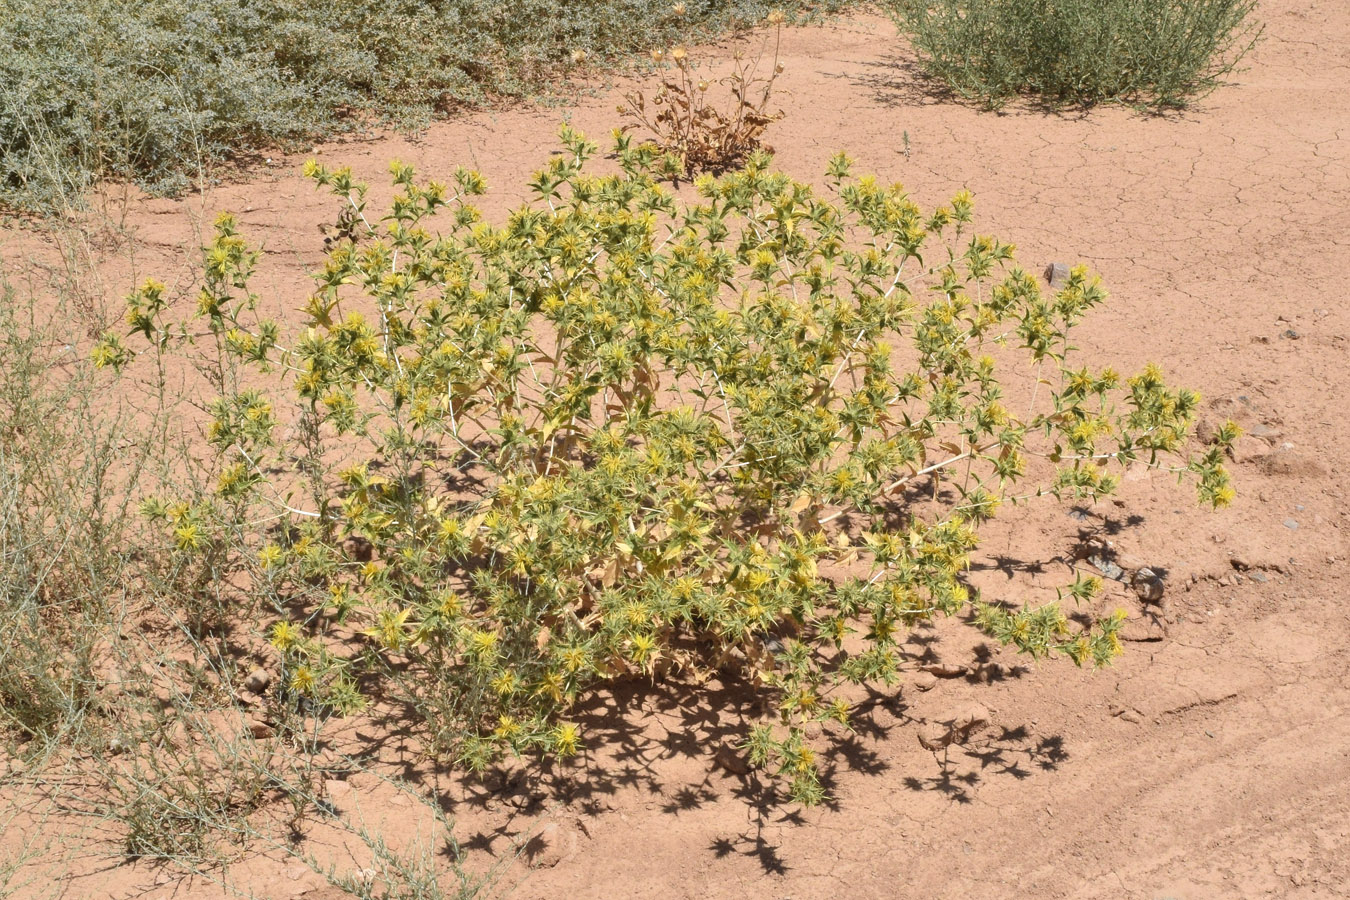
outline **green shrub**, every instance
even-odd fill
[[[296,335],[259,316],[247,280],[257,258],[226,215],[208,252],[197,324],[169,325],[163,287],[150,282],[129,299],[129,320],[150,354],[186,352],[176,335],[199,332],[225,391],[212,405],[209,435],[219,459],[215,490],[145,505],[164,525],[166,557],[215,556],[218,570],[279,612],[270,632],[291,698],[317,706],[356,706],[354,673],[375,670],[422,713],[430,741],[476,768],[503,752],[576,753],[582,737],[567,710],[597,683],[674,671],[696,681],[732,669],[774,700],[777,718],[747,733],[750,759],[787,777],[798,800],[820,800],[811,723],[849,726],[852,684],[895,684],[906,667],[905,630],[932,617],[970,613],[977,628],[1036,657],[1065,654],[1078,664],[1103,664],[1119,652],[1120,613],[1080,628],[1056,605],[1024,609],[981,598],[963,577],[981,525],[1002,505],[1042,495],[1094,499],[1116,488],[1110,466],[1134,462],[1194,477],[1203,502],[1222,506],[1232,495],[1221,459],[1236,430],[1223,428],[1214,446],[1186,454],[1196,394],[1167,387],[1154,366],[1129,379],[1073,358],[1070,330],[1106,293],[1081,267],[1053,296],[1012,262],[1012,246],[972,232],[969,194],[924,213],[899,188],[852,176],[845,156],[834,159],[826,193],[771,171],[762,152],[733,174],[696,179],[697,201],[682,202],[656,181],[669,159],[617,136],[618,175],[586,173],[595,146],[564,128],[564,148],[530,183],[538,200],[493,226],[471,204],[482,178],[461,169],[450,184],[417,181],[408,166],[392,165],[399,192],[388,214],[376,220],[351,173],[310,164],[308,174],[339,197],[345,213]],[[133,366],[135,347],[110,334],[94,352],[104,366]],[[1076,602],[1092,598],[1101,583],[1082,574],[1064,589]]]
[[[1159,109],[1177,107],[1217,86],[1252,46],[1260,30],[1250,19],[1256,0],[890,0],[900,28],[911,35],[923,67],[961,96],[999,106],[1018,94],[1032,94],[1051,104],[1089,104],[1118,100]]]
[[[153,191],[173,193],[193,183],[203,167],[234,157],[354,128],[374,116],[408,128],[424,123],[430,115],[497,96],[519,97],[544,89],[580,52],[602,66],[671,42],[761,20],[771,7],[765,0],[706,0],[686,3],[682,16],[665,0],[378,0],[338,0],[324,4],[294,0],[91,0],[79,4],[0,0],[0,202],[34,207],[71,202],[96,177],[134,179]],[[846,0],[819,3],[786,2],[788,10],[839,8]]]

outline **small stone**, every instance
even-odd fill
[[[1301,337],[1300,333],[1292,329],[1286,329],[1280,336],[1282,339],[1297,340]]]
[[[1150,603],[1158,603],[1163,597],[1165,588],[1163,580],[1151,569],[1145,567],[1137,570],[1131,580],[1131,585],[1141,600]]]
[[[1283,525],[1287,528],[1291,530],[1297,530],[1299,527],[1299,523],[1294,519],[1291,518],[1284,520]]]
[[[1119,718],[1127,722],[1134,724],[1140,724],[1142,720],[1139,713],[1132,709],[1126,709],[1120,714]]]
[[[1044,277],[1051,287],[1058,289],[1064,286],[1070,278],[1070,267],[1065,264],[1057,262],[1053,262],[1047,266],[1044,273]]]
[[[525,849],[531,868],[552,868],[570,856],[576,849],[577,839],[575,833],[554,822],[546,825],[530,840]]]
[[[961,665],[938,663],[924,665],[920,667],[922,672],[925,672],[938,678],[950,679],[951,678],[958,678],[968,674],[968,667]]]
[[[1112,560],[1103,554],[1095,554],[1088,557],[1087,561],[1101,572],[1103,576],[1113,580],[1123,581],[1126,574],[1124,570]]]
[[[730,745],[722,744],[716,752],[714,759],[715,765],[733,775],[740,776],[748,775],[750,769],[749,765],[743,754]]]
[[[926,671],[918,671],[910,678],[909,683],[914,689],[920,692],[925,692],[930,690],[937,684],[938,678],[933,674]]]
[[[274,729],[266,723],[258,722],[251,722],[249,725],[249,731],[253,738],[257,740],[265,740],[271,738],[274,734]]]
[[[1268,582],[1268,576],[1261,572],[1251,572],[1248,576],[1249,579],[1254,582],[1263,584]]]
[[[246,690],[256,695],[263,695],[271,682],[271,676],[269,672],[262,668],[254,668],[246,677],[244,681],[244,686]]]

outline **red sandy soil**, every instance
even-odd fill
[[[784,34],[784,117],[768,131],[781,169],[809,178],[840,148],[929,207],[964,187],[975,192],[980,229],[1016,243],[1023,265],[1083,261],[1100,272],[1113,297],[1077,333],[1085,355],[1128,371],[1158,360],[1172,380],[1201,390],[1211,420],[1232,416],[1249,429],[1233,467],[1240,495],[1232,509],[1207,514],[1167,476],[1131,475],[1119,499],[1073,517],[1052,506],[1016,513],[990,527],[973,578],[989,595],[1041,599],[1069,579],[1065,559],[1081,530],[1100,532],[1124,561],[1166,573],[1161,613],[1150,620],[1124,584],[1109,582],[1108,606],[1125,604],[1136,614],[1125,656],[1108,670],[1082,672],[1063,661],[1035,664],[977,646],[970,629],[953,623],[915,633],[944,664],[969,667],[961,677],[910,681],[878,706],[831,776],[832,804],[807,811],[768,803],[760,783],[715,763],[717,747],[753,712],[737,699],[702,701],[663,688],[597,699],[589,762],[561,779],[522,771],[479,785],[441,774],[438,781],[474,868],[525,844],[502,868],[492,893],[527,898],[1137,897],[1145,898],[1350,896],[1350,723],[1346,484],[1333,450],[1350,444],[1344,408],[1350,311],[1340,294],[1350,263],[1350,7],[1340,0],[1269,0],[1259,8],[1266,34],[1235,80],[1185,113],[1154,118],[1120,108],[1052,114],[1024,107],[992,114],[939,98],[915,73],[912,54],[888,20],[862,16]],[[184,200],[108,201],[131,241],[106,252],[97,288],[112,302],[137,278],[154,273],[185,294],[192,283],[202,223],[229,209],[269,251],[255,286],[279,309],[295,309],[334,207],[299,176],[297,156]],[[614,104],[638,79],[595,90],[567,109],[520,108],[439,123],[417,142],[393,137],[317,147],[318,156],[383,186],[388,159],[398,157],[435,176],[464,164],[481,169],[493,187],[489,214],[522,200],[524,177],[544,161],[561,116],[599,139],[618,123]],[[142,865],[111,866],[71,863],[60,897],[214,898],[220,889]],[[259,897],[339,897],[308,871],[263,857],[237,865],[231,875]],[[406,839],[410,817],[376,780],[353,778],[334,798]],[[930,752],[916,738],[977,704],[989,722],[961,744]],[[32,231],[0,234],[0,251],[13,275],[46,253]],[[394,735],[381,758],[416,760],[415,745]]]

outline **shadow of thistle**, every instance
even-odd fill
[[[495,855],[510,847],[528,861],[538,819],[560,804],[572,814],[593,820],[632,802],[621,793],[650,798],[646,805],[663,816],[680,817],[733,801],[745,811],[746,827],[713,840],[707,848],[717,859],[736,854],[755,860],[766,874],[786,874],[792,867],[775,835],[783,829],[803,825],[815,816],[793,805],[784,780],[748,767],[739,746],[752,727],[771,712],[763,687],[727,672],[703,684],[673,678],[624,681],[593,692],[569,713],[586,737],[581,754],[569,761],[535,757],[509,760],[471,778],[444,765],[428,765],[424,754],[398,761],[399,777],[427,793],[447,815],[473,809],[474,830],[460,837],[461,849]],[[847,772],[873,779],[887,777],[895,763],[883,753],[895,730],[924,724],[912,715],[902,689],[864,688],[852,708],[851,729],[831,725],[815,733],[826,814],[839,811],[840,781]],[[951,747],[941,755],[937,774],[899,779],[910,790],[940,790],[959,802],[970,802],[970,791],[984,777],[1007,775],[1023,779],[1038,769],[1053,769],[1065,756],[1058,738],[1033,738],[1023,729],[1006,729],[986,740]],[[357,729],[364,751],[356,758],[388,761],[400,742],[417,741],[413,709],[385,702],[380,716]],[[1023,675],[1021,667],[999,668],[989,647],[982,647],[965,677],[978,683]],[[909,634],[907,652],[913,661],[938,660],[935,635],[922,625]],[[696,761],[698,772],[670,784],[671,761]]]
[[[1006,776],[1021,780],[1031,777],[1035,770],[1054,771],[1069,758],[1060,735],[1035,736],[1026,726],[999,727],[994,735],[984,739],[946,745],[940,750],[931,751],[938,764],[938,774],[922,778],[912,776],[904,778],[903,785],[911,791],[934,791],[947,795],[954,803],[967,804],[973,802],[971,791],[989,775]]]

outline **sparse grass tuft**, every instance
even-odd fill
[[[0,288],[0,455],[0,635],[0,734],[14,743],[36,742],[35,747],[72,735],[93,701],[97,682],[94,671],[103,622],[119,592],[125,564],[122,541],[129,510],[112,485],[116,469],[134,461],[122,423],[99,406],[96,384],[89,379],[90,367],[34,307],[6,286]]]

